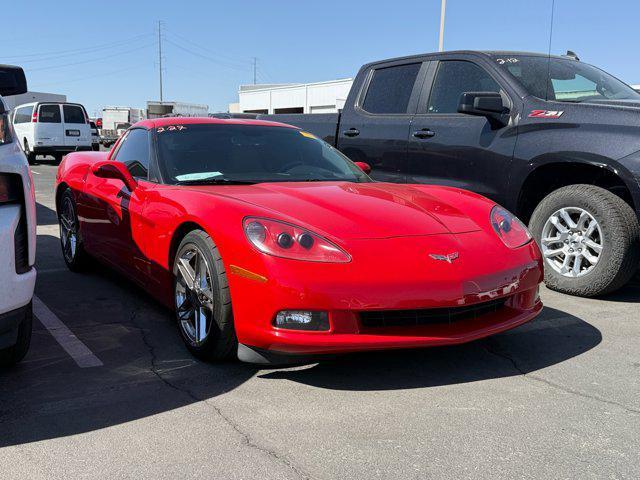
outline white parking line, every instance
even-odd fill
[[[103,366],[103,362],[95,356],[87,346],[75,336],[61,320],[35,295],[33,297],[33,310],[35,315],[38,319],[63,348],[73,359],[79,367],[84,368]]]

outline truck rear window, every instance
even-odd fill
[[[73,105],[63,105],[64,118],[65,123],[72,123],[79,124],[86,123],[85,115],[81,107]]]
[[[369,113],[386,114],[403,114],[407,112],[409,102],[417,76],[421,66],[421,63],[408,64],[376,69],[370,82],[363,105],[363,109]]]
[[[51,104],[49,105],[41,105],[39,110],[38,121],[42,123],[61,123],[61,119],[60,108],[58,104]]]

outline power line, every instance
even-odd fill
[[[231,62],[242,63],[248,65],[252,64],[252,60],[235,56],[231,56],[223,53],[212,50],[201,45],[183,36],[177,34],[169,30],[165,29],[170,35],[175,37],[180,40],[196,47],[212,55],[218,56],[224,58]]]
[[[46,57],[46,58],[27,60],[23,60],[23,63],[27,63],[43,61],[79,54],[90,53],[101,50],[116,47],[148,36],[152,34],[141,34],[130,38],[126,39],[90,47],[86,47],[78,49],[62,50],[44,53],[34,53],[8,56],[2,55],[2,58],[12,59],[13,58],[18,58],[23,59],[29,57]]]
[[[68,63],[64,64],[41,67],[36,68],[24,69],[28,72],[32,72],[62,68],[69,66],[79,65],[89,63],[98,62],[107,59],[117,57],[138,51],[149,47],[154,44],[148,44],[141,47],[127,50],[129,51],[115,53],[113,54],[91,59]]]
[[[190,54],[209,61],[218,65],[224,66],[228,68],[236,70],[245,72],[249,70],[250,66],[242,67],[221,61],[194,51],[190,49],[180,45],[171,40],[167,38],[166,42]]]
[[[72,79],[66,79],[61,81],[53,82],[41,83],[43,84],[30,85],[30,87],[38,88],[41,87],[46,86],[63,84],[77,82],[91,79],[95,78],[108,76],[113,75],[127,71],[130,71],[140,69],[147,65],[143,65],[137,64],[137,66],[134,66],[116,70],[78,78]]]

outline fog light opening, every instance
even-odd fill
[[[323,311],[313,311],[291,310],[278,312],[273,322],[274,327],[278,328],[294,330],[317,331],[329,331],[329,324],[328,313]]]

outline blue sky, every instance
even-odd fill
[[[192,1],[137,0],[100,2],[78,1],[12,0],[10,8],[3,9],[2,63],[23,65],[31,90],[68,94],[69,100],[84,103],[91,115],[105,105],[127,105],[144,107],[146,100],[158,99],[157,20],[163,21],[164,99],[208,104],[211,111],[226,110],[227,104],[236,100],[238,85],[253,82],[253,57],[257,57],[258,82],[313,82],[354,76],[362,62],[437,50],[440,0],[404,1],[327,0],[312,2],[298,0]],[[573,50],[585,61],[601,67],[629,83],[640,83],[637,34],[640,2],[629,0],[591,0],[556,0],[552,54]],[[445,33],[445,49],[495,49],[547,51],[551,0],[448,0]]]

